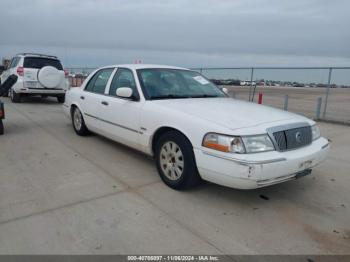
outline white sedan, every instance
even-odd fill
[[[302,116],[265,106],[229,98],[223,91],[197,72],[182,68],[165,66],[135,64],[137,65],[119,65],[103,67],[93,72],[86,80],[80,88],[72,88],[66,94],[64,111],[72,119],[73,127],[78,135],[86,135],[91,131],[136,149],[154,157],[160,177],[169,186],[175,189],[181,189],[193,186],[202,179],[226,186],[242,189],[251,189],[270,185],[290,180],[310,174],[312,169],[326,158],[329,147],[328,140],[320,136],[320,132],[315,122]]]

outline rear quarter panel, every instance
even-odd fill
[[[80,87],[70,88],[66,93],[66,97],[65,102],[63,106],[64,107],[64,111],[70,118],[70,111],[73,105],[77,106],[81,112],[82,109],[79,98],[81,94],[82,90]]]

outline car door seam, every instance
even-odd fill
[[[136,133],[143,134],[143,132],[127,127],[116,123],[105,120],[95,116],[91,115],[87,113],[84,113],[85,115],[96,119],[109,124],[114,125],[127,130],[131,131]]]

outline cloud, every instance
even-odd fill
[[[0,25],[0,56],[9,56],[11,50],[35,49],[53,51],[65,57],[72,66],[93,61],[95,65],[120,57],[129,62],[136,58],[150,59],[154,62],[164,62],[165,58],[171,63],[199,65],[214,63],[218,66],[231,63],[237,66],[241,63],[260,64],[293,64],[299,61],[298,65],[309,63],[328,65],[329,62],[342,65],[350,63],[350,32],[348,28],[350,21],[348,10],[350,10],[350,2],[345,0],[331,1],[316,0],[304,1],[252,0],[248,1],[210,0],[136,0],[132,1],[122,0],[62,0],[58,1],[40,0],[4,0],[2,4],[2,21],[9,21]]]

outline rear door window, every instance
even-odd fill
[[[50,66],[54,67],[59,70],[63,70],[62,64],[61,64],[59,60],[55,59],[39,57],[26,57],[24,58],[23,67],[26,68],[41,69],[41,68],[46,66]]]
[[[95,73],[95,74],[91,79],[84,90],[88,91],[100,94],[104,94],[106,87],[106,86],[111,75],[114,70],[113,68],[109,68],[107,69],[103,69]]]

